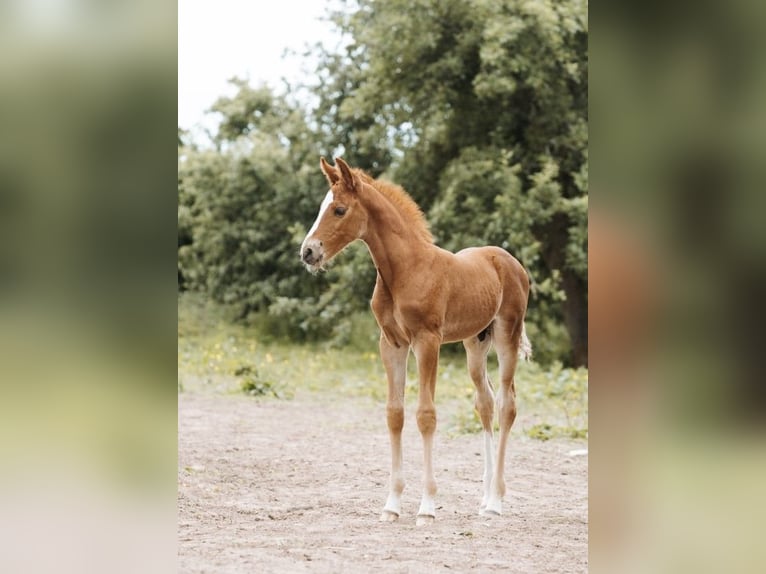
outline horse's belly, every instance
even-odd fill
[[[494,319],[494,315],[483,317],[478,320],[467,321],[457,324],[446,324],[443,332],[443,342],[446,343],[461,341],[476,336],[490,325]]]
[[[444,342],[450,342],[461,341],[477,335],[491,324],[497,313],[497,305],[488,303],[483,305],[476,305],[468,306],[458,311],[454,309],[448,311],[445,317],[443,329],[443,338]]]

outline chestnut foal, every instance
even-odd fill
[[[419,391],[416,418],[423,442],[424,486],[416,524],[422,525],[434,521],[436,484],[433,471],[432,452],[436,420],[434,397],[440,345],[462,340],[467,353],[469,373],[476,389],[475,404],[484,429],[484,461],[482,514],[500,514],[505,491],[504,464],[507,441],[516,415],[514,376],[518,356],[528,358],[532,350],[523,328],[529,293],[528,273],[515,258],[499,247],[468,248],[453,254],[435,245],[421,210],[401,187],[373,179],[359,169],[352,169],[339,157],[334,168],[321,157],[320,166],[330,185],[317,217],[301,246],[301,259],[310,271],[317,272],[348,244],[358,239],[366,243],[378,272],[371,307],[381,331],[380,350],[388,381],[387,419],[391,446],[390,490],[380,520],[394,521],[400,516],[403,485],[401,436],[404,419],[404,398],[407,363],[410,348],[416,357],[419,376]],[[497,352],[501,384],[496,399],[487,372],[487,354],[493,341]],[[500,435],[496,455],[493,449],[493,421],[497,401]]]

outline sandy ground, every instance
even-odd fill
[[[258,401],[248,397],[181,393],[179,399],[178,480],[178,568],[180,572],[317,572],[321,573],[358,572],[459,572],[587,573],[587,456],[570,456],[570,451],[586,447],[585,441],[555,440],[544,442],[515,435],[506,462],[507,491],[503,516],[488,518],[477,515],[482,491],[481,437],[473,435],[450,438],[438,430],[434,462],[438,486],[436,523],[426,527],[414,526],[420,491],[421,445],[413,414],[414,406],[408,405],[404,436],[405,487],[402,516],[397,523],[382,523],[377,520],[387,493],[389,454],[384,406],[361,399],[333,399],[323,395],[305,395],[289,401]]]

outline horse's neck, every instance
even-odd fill
[[[430,246],[412,228],[398,212],[389,201],[381,197],[377,197],[367,206],[368,214],[368,221],[367,230],[361,239],[366,243],[379,274],[388,285],[393,285],[398,277],[405,277],[412,272],[413,266],[417,265],[420,254]]]

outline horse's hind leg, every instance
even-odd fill
[[[492,340],[488,333],[484,333],[483,337],[474,337],[462,341],[466,350],[469,373],[476,389],[474,406],[479,415],[483,427],[484,451],[483,495],[481,508],[482,512],[487,505],[490,495],[490,489],[494,471],[493,434],[494,400],[494,393],[487,372],[487,354]]]
[[[401,439],[404,420],[404,394],[409,347],[404,345],[398,348],[388,343],[385,337],[381,333],[380,344],[380,353],[386,371],[388,384],[387,420],[389,430],[391,450],[391,467],[389,495],[380,518],[381,521],[396,521],[401,513],[401,495],[405,485],[402,470],[402,443]]]
[[[499,423],[500,431],[495,468],[485,512],[491,514],[502,514],[502,499],[506,490],[504,477],[505,455],[507,443],[511,428],[516,416],[516,398],[514,378],[518,357],[518,353],[523,325],[522,320],[505,320],[498,318],[495,323],[494,334],[495,347],[498,357],[500,376],[500,386],[497,397],[497,405],[499,413]]]

